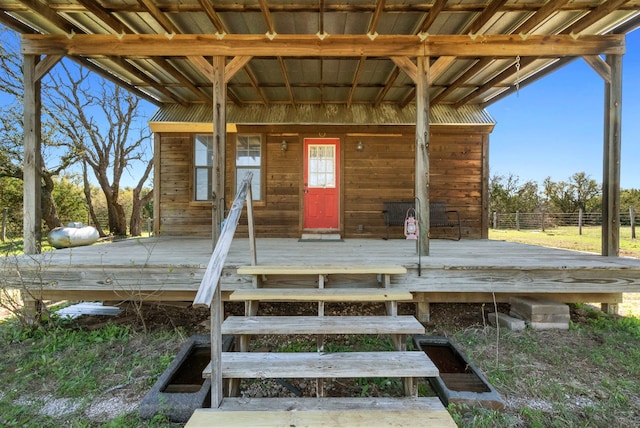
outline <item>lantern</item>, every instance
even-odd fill
[[[414,208],[410,208],[407,212],[405,219],[404,228],[404,233],[407,240],[417,240],[419,231],[418,230],[418,224],[416,218],[416,213]]]

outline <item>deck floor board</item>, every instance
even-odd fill
[[[256,240],[258,264],[317,265],[398,265],[407,268],[407,274],[391,275],[391,287],[418,293],[430,293],[443,299],[456,295],[463,299],[478,299],[473,294],[509,293],[513,294],[550,293],[585,294],[585,299],[608,293],[610,299],[617,293],[640,292],[640,259],[621,257],[606,257],[596,254],[492,240],[430,240],[430,255],[418,259],[415,242],[400,239],[384,240],[346,239],[342,242],[300,242],[296,239],[266,238]],[[187,237],[161,237],[157,238],[131,239],[111,243],[57,250],[43,254],[34,260],[30,257],[4,258],[0,266],[3,276],[19,281],[15,271],[19,267],[23,278],[42,277],[42,295],[54,298],[104,298],[110,293],[125,299],[138,294],[149,300],[188,300],[195,295],[212,252],[210,239]],[[223,292],[253,287],[251,275],[238,275],[237,267],[250,265],[249,240],[241,238],[234,240],[222,274],[221,285]],[[329,275],[326,288],[348,286],[350,281],[338,275]],[[377,282],[374,274],[370,282]]]

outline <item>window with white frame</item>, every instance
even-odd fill
[[[261,188],[262,176],[261,178],[262,160],[262,136],[254,134],[248,135],[239,134],[236,138],[236,192],[239,186],[248,171],[253,173],[251,189],[252,191],[252,200],[257,201],[262,200]]]
[[[194,145],[194,199],[197,201],[207,201],[212,200],[212,183],[213,161],[213,135],[200,134],[195,136]]]

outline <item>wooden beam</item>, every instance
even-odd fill
[[[622,55],[608,55],[606,61],[611,70],[611,81],[605,84],[605,113],[604,124],[605,134],[603,164],[603,197],[602,250],[602,256],[619,256],[620,196],[620,172],[621,138],[622,70]]]
[[[350,108],[352,104],[355,93],[359,85],[360,79],[365,66],[366,61],[367,57],[361,57],[358,62],[354,76],[352,80],[352,83],[347,100],[347,107]]]
[[[39,81],[59,62],[63,57],[59,55],[48,55],[43,59],[36,65],[35,74],[35,80]]]
[[[419,233],[419,238],[417,244],[418,253],[425,256],[429,255],[429,239],[428,235],[429,227],[429,174],[430,168],[429,149],[430,137],[429,114],[430,105],[429,94],[429,86],[430,82],[429,69],[429,57],[418,57],[417,62],[416,103],[416,123],[415,164],[415,193]]]
[[[384,10],[385,0],[377,0],[376,2],[375,9],[372,16],[367,30],[367,34],[371,35],[375,34],[378,23],[381,16]]]
[[[212,238],[215,244],[220,234],[220,227],[224,217],[225,161],[226,135],[226,82],[224,74],[225,72],[226,58],[223,56],[214,56],[212,67],[213,71],[212,75],[213,89],[213,106],[214,110],[212,119],[214,127],[213,132],[213,165],[212,188],[213,192],[212,215]]]
[[[511,65],[510,66],[480,87],[474,90],[455,104],[457,108],[463,105],[473,99],[480,97],[485,92],[497,86],[501,83],[511,78],[518,73],[517,69]],[[525,67],[529,65],[539,58],[529,57],[520,59],[520,66]],[[517,62],[514,60],[513,65]]]
[[[251,56],[236,56],[226,65],[225,70],[225,78],[227,84],[239,70],[245,67],[252,58]]]
[[[162,57],[157,57],[152,60],[162,69],[170,75],[182,86],[188,89],[194,93],[196,97],[203,101],[208,103],[211,99],[191,82],[185,75],[180,72],[166,59]]]
[[[430,72],[430,77],[432,83],[456,60],[455,56],[441,56],[431,65]]]
[[[268,30],[268,34],[274,35],[276,34],[274,25],[269,8],[269,6],[267,0],[258,0],[260,7],[262,13]]]
[[[67,34],[71,34],[77,32],[81,32],[82,30],[67,21],[46,3],[36,0],[21,0],[20,3],[25,6],[33,12],[41,16]]]
[[[187,56],[187,59],[198,69],[206,76],[211,80],[213,80],[213,67],[205,57],[197,55],[193,55],[191,56]]]
[[[176,34],[181,33],[162,11],[158,7],[153,0],[137,0],[142,5],[146,12],[150,14],[163,28],[167,33]]]
[[[508,0],[492,0],[477,18],[473,21],[469,27],[466,32],[473,34],[478,33],[482,28],[502,7]]]
[[[384,98],[393,85],[400,74],[400,68],[395,67],[385,83],[385,85],[376,98],[374,102],[374,106],[377,107],[383,102]]]
[[[400,69],[404,71],[407,76],[416,84],[418,79],[418,74],[417,67],[410,58],[406,57],[392,56],[390,58]]]
[[[170,37],[163,35],[94,35],[78,34],[70,38],[65,35],[42,35],[24,34],[22,38],[22,54],[49,54],[91,56],[114,55],[150,57],[157,56],[249,56],[319,56],[323,57],[402,56],[412,57],[425,56],[487,57],[532,56],[556,58],[560,57],[608,54],[625,54],[625,35],[581,35],[577,37],[568,34],[558,35],[531,35],[524,37],[517,35],[432,35],[423,40],[417,36],[391,35],[379,35],[373,40],[365,35],[330,35],[322,39],[314,35],[278,35],[271,39],[263,35],[227,35],[223,37],[207,34],[180,34]]]
[[[293,106],[295,103],[295,98],[293,92],[284,60],[282,57],[277,57],[283,77],[283,80],[285,84],[285,86],[289,95],[290,102]]]
[[[450,94],[460,87],[461,87],[470,79],[486,67],[492,62],[492,58],[481,58],[472,66],[457,79],[443,91],[434,97],[432,101],[433,104],[437,104],[443,100]]]
[[[630,0],[609,0],[604,2],[581,18],[561,33],[566,34],[579,34],[579,33],[606,16],[614,12]]]
[[[448,0],[436,0],[421,24],[420,23],[419,29],[419,33],[427,33],[429,29],[442,10],[443,10]]]
[[[217,32],[221,34],[226,33],[226,29],[219,16],[217,12],[214,8],[210,0],[198,0],[198,2],[212,23],[216,28]]]
[[[165,85],[160,82],[157,82],[134,66],[134,65],[122,57],[114,56],[109,59],[133,75],[145,84],[153,88],[165,96],[173,102],[177,103],[186,107],[189,104],[185,100],[168,90]]]
[[[497,94],[482,104],[483,108],[498,101],[531,84],[546,76],[541,74],[535,74],[525,79],[520,81],[519,88],[516,88],[515,85],[505,89],[501,92]],[[545,69],[549,74],[556,70],[560,69],[566,65],[570,62],[574,60],[574,58],[567,57],[554,62]]]
[[[582,57],[585,62],[608,83],[611,83],[611,68],[600,56],[596,55],[590,56],[584,56]]]
[[[550,0],[550,1],[541,6],[533,15],[528,18],[518,27],[511,33],[518,34],[527,34],[548,18],[551,14],[555,13],[563,6],[569,2],[569,0]]]
[[[141,98],[144,99],[157,106],[161,106],[162,104],[157,98],[141,90],[137,87],[110,73],[108,73],[103,69],[99,67],[93,62],[86,58],[82,57],[70,57],[71,60],[99,75],[104,79],[122,87]]]
[[[24,75],[24,123],[23,130],[24,134],[23,197],[23,215],[24,219],[23,228],[24,254],[40,254],[41,228],[41,167],[42,163],[41,152],[41,83],[36,77],[36,69],[40,56],[25,55],[23,71]]]
[[[123,23],[117,19],[116,14],[109,13],[106,9],[93,0],[76,0],[88,11],[94,15],[113,30],[117,34],[134,33],[130,28]]]

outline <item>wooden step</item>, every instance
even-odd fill
[[[250,265],[238,267],[237,274],[266,275],[318,275],[341,274],[406,274],[407,270],[404,266],[398,265]]]
[[[225,398],[218,409],[197,409],[184,427],[195,428],[221,426],[231,428],[278,427],[342,427],[367,428],[383,426],[388,427],[409,427],[424,426],[446,428],[455,428],[456,424],[437,397],[405,397],[401,398],[375,397],[347,397],[341,398]]]
[[[279,302],[310,301],[313,302],[317,301],[334,302],[357,301],[369,302],[380,301],[410,301],[414,298],[409,291],[380,288],[295,288],[284,289],[258,288],[256,289],[245,289],[235,290],[229,297],[229,301],[246,301],[253,300]]]
[[[435,377],[439,375],[439,371],[425,353],[421,351],[390,351],[386,352],[360,352],[326,353],[319,352],[305,353],[222,352],[222,378],[352,378],[385,377],[399,378],[404,377]],[[211,377],[211,365],[209,364],[203,372],[203,377]]]
[[[425,330],[422,324],[411,315],[403,316],[302,316],[230,316],[222,323],[222,334],[250,335],[257,334],[380,334],[398,334],[403,335],[424,334]]]

